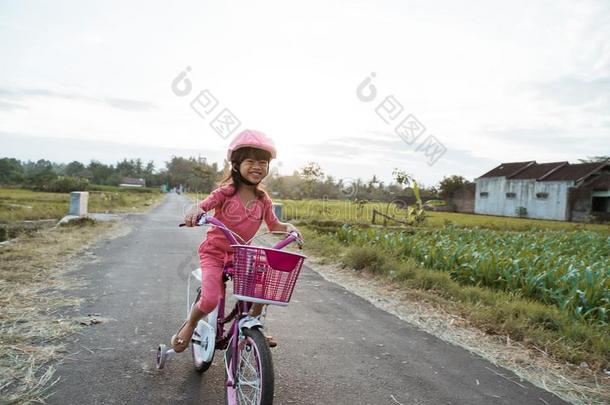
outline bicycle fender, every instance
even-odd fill
[[[263,327],[263,325],[259,319],[258,318],[250,317],[245,317],[239,322],[239,326],[240,330],[244,329],[251,329],[261,327]]]

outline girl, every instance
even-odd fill
[[[214,217],[218,219],[245,241],[250,240],[256,233],[264,219],[269,230],[289,232],[297,230],[292,224],[279,222],[273,211],[271,198],[257,186],[268,174],[270,160],[276,157],[276,149],[271,139],[261,132],[250,130],[246,130],[237,135],[229,147],[227,159],[230,163],[230,171],[215,190],[203,201],[192,209],[185,217],[185,225],[194,226],[199,215],[210,210],[215,209]],[[199,253],[202,275],[201,298],[191,311],[189,317],[180,328],[177,334],[172,337],[171,344],[176,352],[183,352],[188,346],[195,327],[200,319],[215,309],[223,293],[224,284],[222,280],[222,273],[225,262],[231,259],[232,251],[229,242],[220,229],[213,227],[207,233],[207,239],[199,246]],[[262,305],[253,305],[252,315],[260,315]],[[273,339],[269,337],[271,346],[275,345]]]

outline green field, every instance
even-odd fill
[[[610,237],[588,231],[561,232],[550,230],[538,230],[519,232],[509,232],[486,229],[466,229],[449,226],[430,230],[424,229],[413,232],[400,232],[369,228],[364,230],[354,226],[343,226],[333,235],[345,245],[373,246],[393,257],[402,258],[413,257],[420,266],[448,272],[452,279],[462,284],[479,285],[508,292],[556,306],[578,320],[586,320],[606,326],[610,321]]]
[[[39,192],[22,189],[13,189],[1,188],[0,193],[0,223],[10,223],[27,220],[54,219],[59,219],[68,214],[70,193],[55,193]],[[121,190],[115,187],[106,187],[107,191],[89,191],[89,212],[109,212],[113,213],[122,212],[136,212],[153,204],[164,196],[157,190],[147,192],[128,190]]]
[[[361,224],[370,224],[373,216],[373,209],[400,219],[404,214],[403,210],[397,208],[395,204],[379,202],[367,202],[363,204],[358,204],[348,200],[273,200],[284,205],[284,219],[291,221],[335,221],[340,223]],[[588,230],[610,234],[610,224],[587,224],[570,222],[494,216],[444,212],[427,211],[427,219],[425,227],[436,227],[451,224],[460,227],[478,227],[502,230],[522,231],[533,229],[574,230]]]

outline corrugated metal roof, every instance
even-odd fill
[[[588,176],[600,170],[605,166],[610,166],[610,163],[601,163],[590,163],[572,164],[564,166],[540,180],[542,181],[553,181],[570,180],[577,181],[584,180]]]
[[[565,161],[563,162],[559,162],[545,163],[539,164],[537,163],[526,168],[520,171],[514,175],[510,176],[510,179],[538,179],[550,173],[555,170],[559,170],[560,167],[567,165],[569,165],[569,162]]]
[[[604,171],[610,170],[610,162],[583,163],[577,164],[570,164],[567,162],[555,162],[538,164],[533,160],[528,162],[515,162],[503,163],[480,177],[480,178],[499,177],[505,177],[510,180],[521,179],[535,179],[538,181],[574,181],[578,182],[586,180],[591,175]]]
[[[537,163],[534,161],[528,161],[526,162],[519,162],[503,163],[498,166],[490,171],[480,176],[481,178],[494,177],[509,177],[516,174],[530,166]]]
[[[597,176],[586,182],[583,186],[587,187],[591,187],[594,189],[601,189],[610,190],[610,172],[608,173],[603,173]]]

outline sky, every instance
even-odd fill
[[[153,2],[9,1],[0,1],[0,157],[62,162],[99,160],[110,164],[127,157],[154,160],[159,169],[172,155],[201,157],[222,164],[231,137],[246,127],[263,131],[275,140],[279,157],[271,166],[288,175],[313,160],[335,178],[391,180],[395,167],[405,171],[425,185],[434,185],[445,176],[457,174],[472,180],[503,162],[535,160],[539,162],[566,161],[577,163],[578,158],[610,154],[610,1],[419,1],[389,0],[367,1],[217,1]]]

